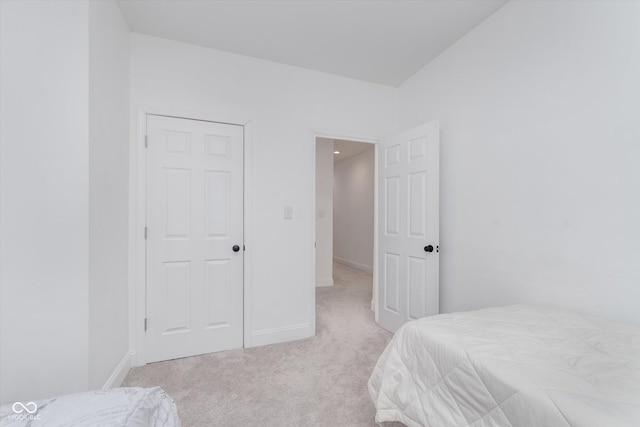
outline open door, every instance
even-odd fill
[[[379,207],[378,224],[379,230],[378,267],[378,322],[384,328],[394,333],[401,325],[410,320],[439,313],[439,122],[433,121],[404,132],[381,143],[379,161]]]

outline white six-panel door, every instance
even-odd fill
[[[394,332],[403,324],[409,320],[439,313],[439,122],[431,122],[412,129],[383,142],[379,159],[379,203],[378,296],[377,300],[379,324],[387,330]]]
[[[147,115],[147,301],[146,362],[153,362],[242,347],[243,343],[243,127],[202,121]]]

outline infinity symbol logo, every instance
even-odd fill
[[[21,402],[15,402],[12,407],[13,411],[17,414],[21,413],[25,411],[30,414],[34,414],[37,410],[38,408],[35,402],[29,402],[25,404]]]

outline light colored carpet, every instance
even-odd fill
[[[392,336],[376,324],[370,306],[372,287],[372,275],[336,263],[334,270],[335,286],[317,289],[317,337],[288,343],[216,353],[164,362],[160,362],[132,369],[124,381],[124,386],[161,386],[175,399],[183,426],[374,426],[374,408],[367,392],[367,381],[378,357]]]

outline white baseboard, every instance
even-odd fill
[[[253,332],[251,336],[251,346],[253,347],[265,345],[285,342],[297,340],[311,337],[313,334],[310,328],[309,324],[300,324],[298,325],[293,325],[280,328],[267,329]]]
[[[341,264],[360,270],[368,273],[372,273],[374,269],[370,266],[365,265],[358,263],[342,258],[335,256],[333,257],[334,261]]]
[[[131,351],[126,354],[112,373],[104,385],[102,390],[107,390],[113,388],[120,387],[124,379],[132,366],[131,362],[135,352]]]
[[[334,285],[334,281],[333,278],[329,278],[331,279],[317,280],[316,281],[316,287],[325,287],[332,286]]]

